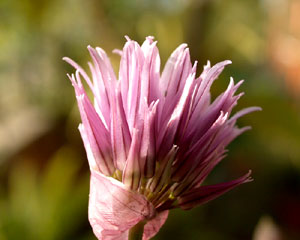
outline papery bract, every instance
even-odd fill
[[[250,172],[234,181],[208,186],[201,185],[211,171],[225,156],[226,152],[225,148],[234,138],[250,128],[246,127],[240,129],[236,127],[236,120],[241,116],[261,109],[257,107],[247,108],[230,117],[232,109],[243,94],[234,95],[243,81],[234,84],[233,78],[224,92],[211,103],[210,90],[211,85],[230,61],[224,61],[211,67],[209,61],[200,76],[196,77],[196,64],[191,65],[189,50],[186,44],[182,44],[173,52],[161,74],[159,52],[152,37],[147,37],[142,46],[128,38],[122,51],[116,51],[121,57],[118,81],[106,54],[101,48],[87,47],[94,62],[89,64],[92,80],[78,64],[68,58],[63,58],[76,69],[76,74],[69,77],[75,89],[77,99],[82,121],[79,128],[87,154],[91,171],[89,210],[89,220],[98,239],[109,239],[120,240],[127,239],[129,230],[141,221],[147,222],[144,228],[143,240],[148,239],[155,235],[166,220],[169,209],[176,208],[189,209],[213,199],[243,183],[251,181]],[[85,80],[94,97],[94,104],[91,103],[83,86],[81,78]]]

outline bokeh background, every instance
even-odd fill
[[[235,110],[248,106],[261,106],[264,111],[253,113],[239,120],[239,126],[251,125],[254,129],[242,135],[229,146],[229,156],[213,171],[207,182],[219,182],[237,177],[252,169],[254,182],[242,186],[211,202],[190,211],[174,210],[155,239],[228,240],[267,240],[300,239],[300,0],[294,0],[205,0],[21,0],[0,0],[0,240],[95,240],[87,220],[89,173],[86,157],[77,127],[80,121],[72,86],[66,76],[66,72],[73,72],[72,68],[62,61],[62,56],[69,56],[87,68],[88,54],[87,45],[100,46],[107,51],[117,73],[119,56],[111,53],[114,48],[122,48],[127,35],[141,43],[148,34],[156,37],[163,65],[174,49],[182,42],[188,43],[193,61],[198,60],[200,68],[209,59],[213,64],[230,58],[234,63],[227,68],[213,86],[213,96],[219,94],[226,86],[231,75],[237,80],[246,79],[240,90],[246,93]]]

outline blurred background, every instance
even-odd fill
[[[100,46],[107,51],[117,73],[120,56],[111,53],[114,48],[123,48],[125,34],[141,43],[147,35],[153,35],[157,39],[163,65],[173,50],[183,41],[189,45],[193,61],[199,60],[199,72],[208,59],[214,64],[225,59],[233,60],[233,64],[227,67],[212,89],[214,97],[224,90],[231,75],[237,80],[246,79],[240,90],[246,93],[235,110],[248,106],[261,106],[264,111],[254,113],[239,120],[238,126],[252,125],[253,130],[242,135],[229,146],[229,155],[210,175],[208,182],[216,183],[235,178],[252,169],[255,181],[244,185],[211,202],[190,211],[175,210],[171,212],[168,221],[154,239],[223,240],[265,240],[300,239],[300,0],[254,0],[250,1],[230,0],[83,0],[0,0],[0,240],[95,240],[87,219],[87,209],[89,185],[89,173],[87,160],[77,127],[80,121],[72,86],[65,75],[74,70],[60,59],[67,55],[87,68],[88,54],[87,45]]]

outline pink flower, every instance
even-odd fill
[[[89,210],[89,220],[98,239],[112,239],[116,240],[127,239],[129,230],[141,221],[147,222],[144,228],[143,239],[148,239],[156,234],[167,218],[169,209],[176,208],[189,209],[218,197],[229,190],[243,183],[251,181],[250,172],[236,180],[210,186],[202,186],[203,182],[212,169],[225,157],[226,152],[225,148],[234,138],[250,128],[246,127],[240,129],[235,126],[237,118],[261,108],[255,107],[247,108],[229,117],[233,108],[242,94],[234,95],[242,81],[235,84],[231,78],[227,90],[211,103],[210,94],[211,85],[230,61],[221,62],[211,67],[209,61],[200,76],[196,77],[196,62],[192,67],[189,51],[186,44],[182,44],[173,52],[161,75],[159,52],[152,37],[147,37],[142,46],[128,38],[122,51],[117,51],[121,56],[119,80],[117,80],[107,55],[101,48],[87,47],[94,62],[89,64],[92,80],[81,67],[69,58],[63,58],[76,69],[76,74],[69,76],[75,90],[82,121],[79,127],[86,151],[91,171]],[[86,81],[94,97],[94,105],[90,101],[82,84],[81,77]]]

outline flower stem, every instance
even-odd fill
[[[130,229],[129,232],[128,240],[142,240],[144,228],[144,226],[146,223],[146,221],[142,221],[140,222]]]

